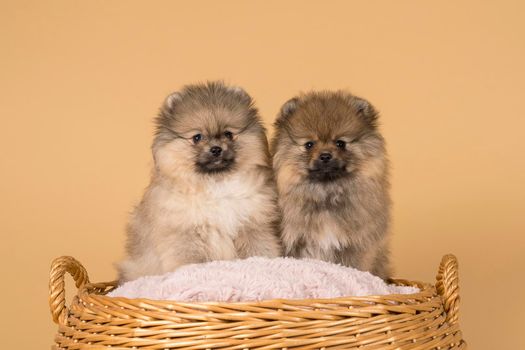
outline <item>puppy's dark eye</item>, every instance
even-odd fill
[[[197,144],[200,140],[201,142],[202,136],[201,134],[197,134],[193,136],[192,139],[195,144]]]
[[[230,140],[234,139],[233,138],[233,133],[229,131],[225,131],[224,134],[224,136]]]
[[[304,146],[307,150],[311,149],[314,145],[314,142],[312,141],[308,141],[310,142],[306,142],[304,145]]]
[[[344,149],[346,145],[346,142],[341,140],[338,140],[335,142],[336,146],[337,147],[341,149]]]

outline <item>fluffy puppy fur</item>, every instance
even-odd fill
[[[127,281],[146,275],[156,275],[174,270],[184,264],[258,256],[276,257],[281,254],[277,230],[278,214],[276,193],[265,130],[251,98],[242,88],[228,87],[218,81],[205,84],[187,86],[167,97],[156,120],[156,133],[152,147],[154,162],[151,181],[141,201],[132,214],[127,230],[127,247],[128,259],[119,264],[120,280]]]
[[[384,279],[390,276],[388,253],[390,212],[388,165],[384,141],[377,128],[378,113],[368,101],[345,92],[325,92],[308,93],[290,100],[282,107],[275,124],[276,131],[272,143],[273,163],[282,213],[281,236],[285,255],[301,258],[306,257],[319,259],[354,267],[374,274]]]

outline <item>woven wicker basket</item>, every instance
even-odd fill
[[[53,319],[59,326],[53,349],[253,349],[418,349],[467,349],[458,325],[459,297],[457,259],[452,255],[445,255],[440,265],[436,285],[400,280],[394,280],[397,284],[418,286],[421,293],[406,295],[392,295],[309,300],[273,300],[258,302],[226,303],[222,302],[192,303],[109,297],[104,295],[116,286],[116,282],[106,283],[90,283],[85,268],[73,257],[60,257],[53,262],[50,274],[50,306]],[[66,307],[64,277],[66,272],[70,273],[79,289],[70,306]]]

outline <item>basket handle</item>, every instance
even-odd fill
[[[49,284],[49,302],[51,314],[54,322],[61,325],[65,325],[67,317],[67,308],[65,302],[65,273],[68,272],[74,279],[76,287],[79,288],[90,281],[86,270],[82,265],[82,264],[72,257],[68,256],[62,256],[54,260],[51,266]]]
[[[460,301],[459,290],[459,283],[458,262],[456,257],[451,254],[447,254],[442,258],[436,280],[437,278],[436,287],[437,291],[442,298],[444,303],[444,307],[446,314],[446,319],[450,324],[454,324],[458,322],[459,306]]]

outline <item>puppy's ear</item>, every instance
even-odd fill
[[[182,99],[182,94],[179,92],[173,92],[165,98],[165,99],[162,106],[162,110],[166,112],[172,112],[178,102],[179,103]]]
[[[298,106],[299,102],[299,98],[298,97],[294,97],[286,102],[281,108],[277,117],[277,122],[281,122],[285,120],[291,116],[296,110]]]
[[[376,123],[378,117],[378,113],[372,105],[366,100],[360,97],[352,96],[350,103],[352,107],[356,112],[359,115],[366,121],[372,125]]]
[[[182,98],[182,94],[179,92],[173,92],[165,98],[159,110],[157,117],[155,119],[155,123],[157,128],[156,135],[165,135],[161,132],[169,127],[170,122],[173,118],[175,113],[174,112],[176,106],[181,102]]]

